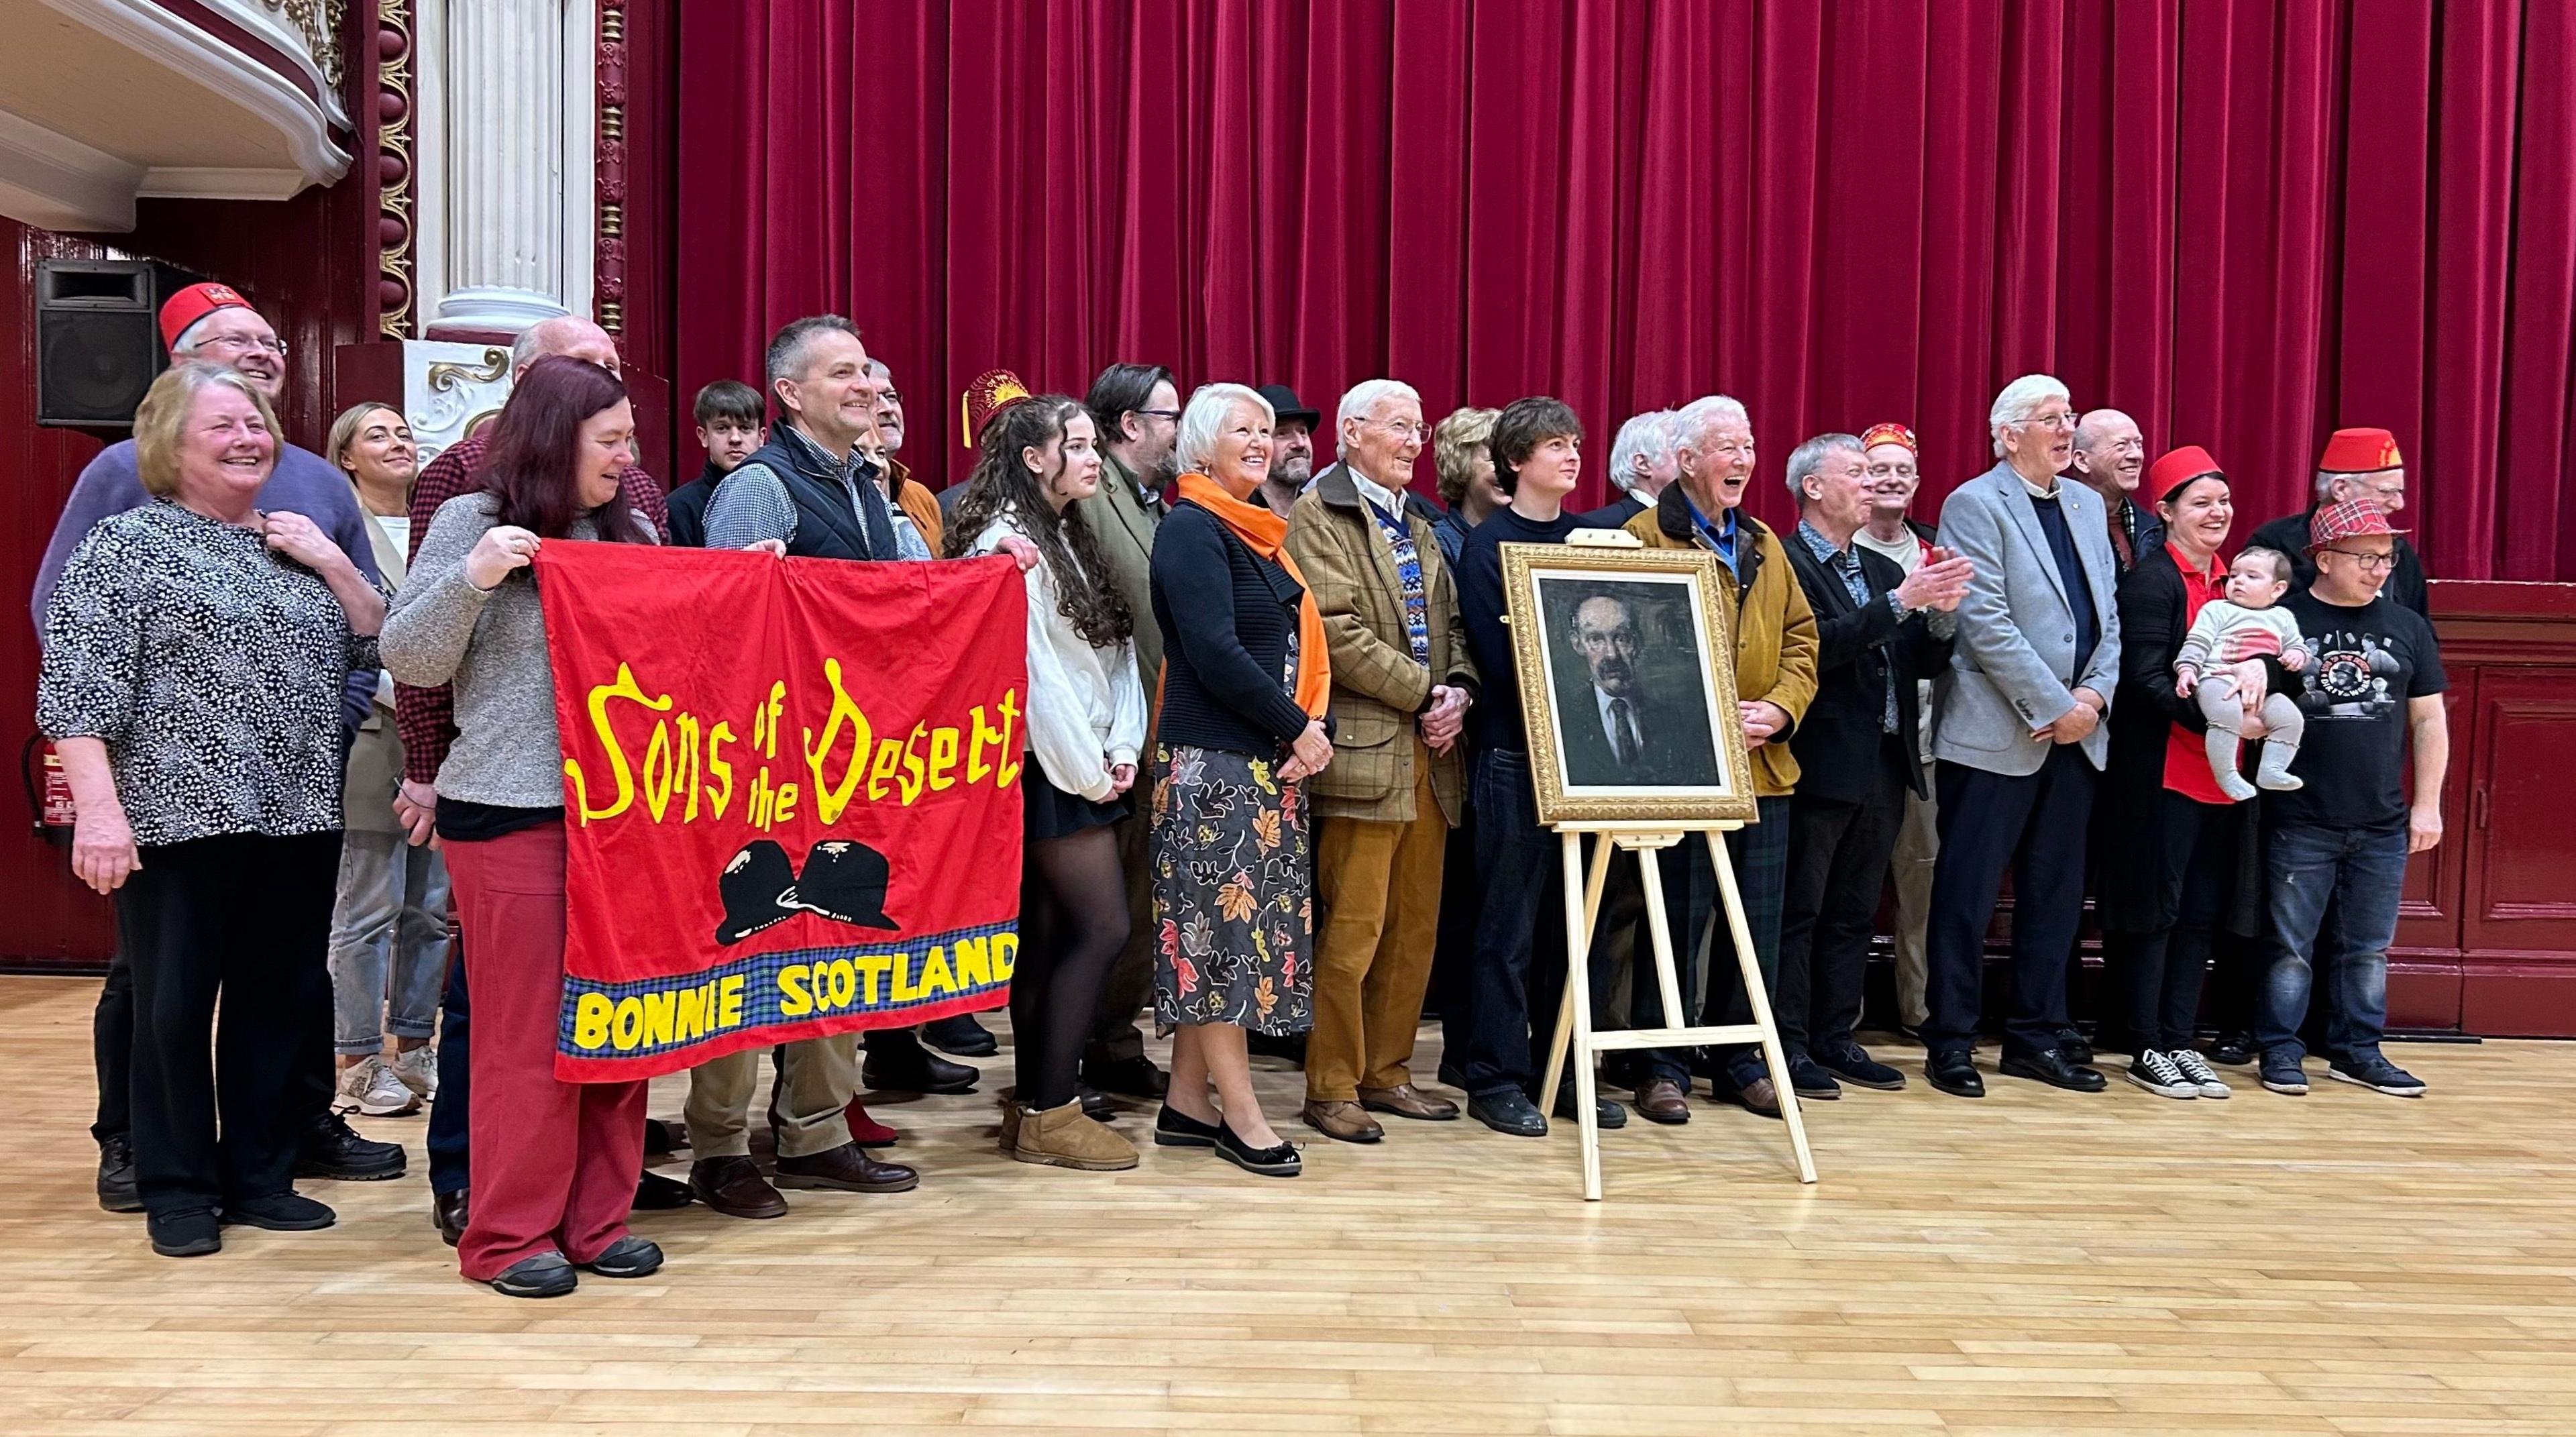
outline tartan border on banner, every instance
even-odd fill
[[[883,944],[843,944],[759,953],[693,973],[609,983],[567,974],[558,1025],[557,1074],[570,1081],[629,1081],[685,1070],[737,1051],[853,1031],[908,1026],[998,1006],[1007,999],[1017,948],[1017,922],[1001,922],[927,935],[896,947]]]

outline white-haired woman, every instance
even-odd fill
[[[293,1099],[295,1064],[328,1000],[325,953],[341,840],[340,696],[352,669],[374,667],[385,602],[351,559],[307,517],[254,506],[280,449],[268,401],[235,370],[183,360],[154,381],[135,417],[139,477],[156,501],[97,522],[71,557],[47,606],[37,720],[59,752],[75,801],[73,871],[97,891],[115,895],[122,952],[132,967],[136,1006],[132,1142],[152,1247],[165,1256],[197,1256],[220,1248],[219,1222],[298,1231],[330,1226],[332,1209],[292,1192],[298,1137],[309,1116]]]
[[[1286,522],[1254,498],[1269,469],[1272,407],[1247,386],[1202,386],[1183,411],[1177,443],[1180,501],[1158,530],[1151,565],[1152,607],[1164,640],[1163,694],[1154,773],[1151,856],[1157,930],[1156,999],[1158,1022],[1176,1033],[1170,1087],[1156,1126],[1160,1146],[1208,1146],[1249,1172],[1291,1178],[1301,1169],[1299,1154],[1268,1123],[1251,1088],[1246,1030],[1282,1037],[1311,1027],[1312,906],[1309,819],[1297,783],[1325,766],[1333,756],[1325,716],[1331,678],[1320,615],[1285,544]]]

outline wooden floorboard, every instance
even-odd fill
[[[151,1255],[138,1218],[103,1214],[91,1199],[89,1016],[94,982],[0,977],[0,1106],[19,1142],[0,1217],[0,1434],[144,1437],[817,1437],[826,1433],[1387,1433],[1647,1437],[1759,1432],[2081,1437],[2097,1434],[2576,1434],[2576,1045],[2404,1046],[2393,1051],[2434,1088],[2415,1103],[2326,1082],[2300,1101],[2241,1086],[2231,1102],[2170,1103],[2126,1086],[2085,1098],[1994,1077],[1981,1104],[1932,1094],[1902,1048],[1913,1087],[1809,1107],[1820,1186],[1797,1185],[1779,1127],[1705,1102],[1687,1128],[1630,1127],[1605,1137],[1605,1203],[1582,1204],[1572,1133],[1534,1141],[1392,1119],[1386,1144],[1354,1149],[1289,1126],[1299,1079],[1276,1067],[1259,1075],[1273,1118],[1308,1141],[1308,1176],[1290,1183],[1246,1177],[1203,1152],[1152,1150],[1133,1173],[1085,1175],[1002,1160],[989,1095],[885,1104],[924,1186],[892,1198],[796,1192],[786,1220],[747,1224],[695,1209],[637,1219],[671,1256],[662,1275],[532,1304],[464,1284],[427,1221],[420,1117],[361,1124],[412,1149],[414,1176],[392,1184],[304,1184],[342,1219],[316,1235],[229,1229],[221,1255],[180,1262]],[[656,1083],[653,1111],[676,1116],[685,1080]]]

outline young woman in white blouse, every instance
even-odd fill
[[[1047,394],[1019,401],[989,416],[981,433],[981,455],[947,532],[952,557],[995,553],[1013,535],[1034,543],[1039,561],[1026,571],[1029,763],[1022,771],[1025,835],[1021,941],[1010,998],[1018,1088],[1005,1120],[1004,1145],[1020,1161],[1094,1170],[1133,1168],[1135,1147],[1082,1113],[1075,1080],[1100,989],[1129,933],[1125,888],[1111,825],[1123,817],[1145,737],[1148,710],[1131,640],[1135,620],[1109,578],[1106,562],[1075,501],[1095,492],[1103,468],[1092,419],[1075,399]]]

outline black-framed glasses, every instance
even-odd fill
[[[1150,417],[1158,417],[1176,421],[1181,417],[1181,411],[1176,409],[1138,409],[1131,412]]]
[[[2358,551],[2329,546],[2324,551],[2355,558],[2366,571],[2388,569],[2397,561],[2394,551],[2386,552]]]

